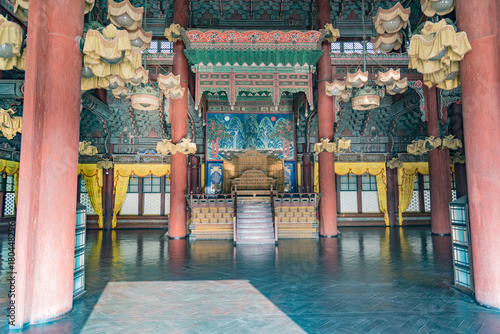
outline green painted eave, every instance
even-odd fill
[[[239,50],[229,49],[192,49],[184,51],[190,65],[197,65],[201,63],[206,66],[208,63],[225,65],[229,63],[230,66],[237,64],[241,67],[245,62],[251,69],[253,64],[260,66],[262,63],[268,67],[271,63],[275,66],[281,63],[284,67],[288,64],[294,66],[298,64],[303,67],[306,63],[310,66],[316,66],[316,65],[324,50],[272,50],[266,49],[262,50],[248,49]]]

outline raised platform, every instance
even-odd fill
[[[119,230],[122,229],[168,229],[168,216],[118,216],[117,224],[115,229]],[[94,216],[87,216],[87,229],[99,229],[97,216],[93,215]]]
[[[190,240],[233,240],[233,234],[234,200],[226,195],[192,195],[189,199],[191,210],[191,219],[189,223],[190,233]],[[274,196],[275,215],[275,219],[278,229],[278,239],[299,238],[314,238],[318,237],[318,223],[316,217],[316,212],[317,198],[316,194],[278,194]],[[238,190],[238,203],[245,203],[258,202],[260,203],[271,200],[269,196],[240,196],[240,190]]]

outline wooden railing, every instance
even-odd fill
[[[270,197],[272,213],[272,219],[274,230],[274,236],[276,246],[278,242],[278,228],[275,217],[275,212],[274,197],[273,199],[274,193],[273,186],[271,185]]]
[[[236,245],[237,239],[237,187],[235,184],[234,190],[234,194],[233,198],[234,202],[234,206],[233,223],[233,245]]]
[[[317,206],[320,196],[320,194],[314,193],[278,193],[274,196],[279,199],[277,200],[283,204],[281,204],[282,206],[285,201],[283,200],[287,200],[291,203],[289,204],[296,202],[293,200],[298,200],[297,203],[301,203],[297,205],[299,206],[303,206],[306,202],[309,205],[313,205]],[[307,199],[307,202],[302,200]]]
[[[231,194],[187,194],[186,197],[188,201],[188,205],[192,208],[198,207],[215,206],[219,206],[228,201],[232,199],[233,195]],[[212,204],[211,201],[215,201]]]

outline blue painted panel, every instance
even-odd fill
[[[206,173],[207,177],[206,184],[206,194],[218,194],[222,193],[223,183],[223,163],[219,162],[207,162],[207,167]]]
[[[296,163],[293,161],[285,161],[284,164],[285,180],[285,184],[284,188],[285,192],[294,193],[298,192],[297,191],[296,176]]]

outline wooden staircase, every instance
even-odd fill
[[[236,239],[235,244],[275,244],[275,239],[272,209],[270,199],[265,197],[251,197],[247,198],[243,197],[238,197],[237,210]]]

